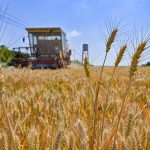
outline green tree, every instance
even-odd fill
[[[30,55],[26,53],[13,51],[8,49],[6,46],[2,45],[0,47],[0,62],[4,62],[8,64],[9,65],[11,65],[13,58],[18,54],[24,58],[28,58],[29,56]]]

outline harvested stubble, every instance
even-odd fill
[[[87,78],[83,69],[64,69],[52,71],[50,70],[11,69],[2,69],[1,74],[3,74],[3,93],[2,98],[4,102],[12,129],[16,149],[26,150],[33,149],[55,149],[76,150],[89,149],[91,141],[93,122],[93,113],[92,109],[96,83],[99,77],[99,68],[91,68],[91,77]],[[150,149],[150,126],[149,122],[150,108],[150,68],[139,68],[134,78],[135,82],[132,86],[127,96],[127,100],[125,109],[122,115],[121,121],[116,140],[116,149],[136,149],[145,148]],[[107,141],[103,141],[99,144],[101,149],[111,149],[113,141],[114,128],[116,124],[118,111],[120,110],[120,104],[128,82],[128,76],[129,68],[118,68],[115,74],[115,78],[112,80],[111,91],[109,96],[109,100],[105,114],[104,135],[103,139],[107,139]],[[9,130],[9,126],[7,122],[7,117],[4,112],[0,103],[0,149],[12,149],[13,142]],[[102,81],[102,88],[98,103],[105,101],[108,84],[113,68],[106,67],[104,71],[104,77]],[[102,119],[103,108],[97,110],[97,117],[96,132],[100,132],[100,126]],[[97,145],[97,136],[95,139],[95,149]]]

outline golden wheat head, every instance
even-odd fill
[[[136,71],[137,70],[137,66],[139,62],[141,56],[145,49],[146,49],[148,42],[147,40],[146,40],[142,42],[138,45],[136,50],[132,58],[130,70],[130,77],[132,77]]]
[[[124,45],[120,48],[119,54],[117,56],[115,63],[115,67],[117,67],[121,61],[125,52],[126,48],[127,50],[127,45],[126,44]]]
[[[84,67],[86,75],[89,79],[90,76],[89,65],[88,59],[89,58],[85,57],[84,62]]]
[[[112,31],[106,43],[106,52],[109,52],[113,43],[114,43],[116,37],[118,32],[118,29],[116,28],[113,30]]]

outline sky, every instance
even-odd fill
[[[120,30],[122,31],[121,36],[127,37],[124,33],[129,33],[134,25],[138,29],[140,28],[149,29],[150,25],[150,20],[149,18],[150,14],[150,10],[149,8],[150,4],[150,0],[0,0],[1,4],[0,7],[2,12],[7,12],[8,16],[15,17],[19,20],[20,24],[14,23],[3,23],[3,27],[0,32],[1,35],[0,44],[4,44],[8,46],[8,47],[27,46],[28,42],[24,43],[22,42],[22,38],[28,36],[24,28],[29,27],[60,27],[66,32],[70,47],[72,50],[72,59],[76,59],[81,60],[82,45],[85,43],[89,44],[89,60],[91,64],[97,65],[101,65],[103,61],[105,53],[105,46],[103,32],[107,33],[106,26],[106,22],[109,20],[117,20],[119,23],[121,20]],[[116,54],[118,47],[114,46],[111,51],[109,55],[107,60],[106,65],[113,65]],[[127,59],[123,59],[122,65],[129,63]]]

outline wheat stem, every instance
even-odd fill
[[[16,150],[15,140],[14,139],[13,134],[14,136],[12,129],[11,123],[10,123],[9,119],[6,108],[5,107],[2,97],[2,91],[0,91],[0,99],[2,106],[3,109],[6,116],[6,119],[8,124],[10,135],[11,137],[14,150]]]
[[[126,101],[126,96],[130,88],[131,82],[132,82],[132,78],[130,78],[126,91],[123,99],[120,111],[119,111],[117,124],[114,136],[113,149],[114,150],[115,150],[115,146],[116,142],[117,133],[119,126],[121,118],[122,113],[123,111],[124,105]]]
[[[124,45],[120,48],[119,54],[118,54],[115,62],[115,66],[112,73],[108,87],[107,91],[106,100],[105,98],[105,103],[109,102],[108,101],[109,96],[112,82],[116,69],[121,61],[125,52],[126,48],[127,50],[127,45],[126,44]],[[101,142],[103,138],[103,132],[105,119],[105,115],[104,115],[106,112],[106,110],[104,110],[102,121],[101,130],[100,134],[101,132]]]
[[[113,146],[113,150],[115,150],[115,144],[118,130],[122,114],[123,110],[126,100],[126,96],[130,88],[131,82],[132,82],[132,78],[134,74],[137,69],[137,66],[139,62],[139,60],[141,56],[141,55],[146,48],[146,47],[148,43],[148,41],[146,40],[144,41],[143,41],[139,44],[138,45],[136,50],[132,58],[130,70],[129,76],[129,80],[127,88],[124,96],[123,99],[121,106],[121,107],[118,117],[117,125],[114,138]]]
[[[93,109],[94,109],[93,124],[93,129],[92,140],[91,149],[93,150],[95,141],[96,131],[96,126],[97,120],[96,122],[97,115],[96,111],[97,113],[97,105],[99,93],[101,82],[103,72],[104,68],[104,67],[108,53],[107,51],[105,54],[105,56],[102,67],[100,74],[100,75],[97,86],[96,91],[96,93],[94,103]]]
[[[12,141],[12,143],[14,150],[16,150],[15,140],[14,139],[13,134],[14,136],[12,129],[12,128],[8,115],[5,105],[3,99],[2,95],[3,93],[3,81],[0,80],[0,85],[1,83],[0,88],[0,102],[2,106],[2,108],[6,117],[6,121],[7,121],[10,134]],[[0,68],[0,75],[1,73],[1,66]]]
[[[111,77],[108,88],[106,97],[105,102],[107,103],[110,91],[111,83],[114,76],[114,75],[116,68],[116,66],[113,70],[113,72],[111,76]],[[102,142],[103,138],[103,132],[104,128],[105,116],[106,110],[104,109],[102,120],[101,129],[101,133],[100,131],[101,135],[100,133],[101,140]],[[99,143],[99,142],[98,141],[98,143]],[[98,145],[98,147],[99,147],[99,146]]]

